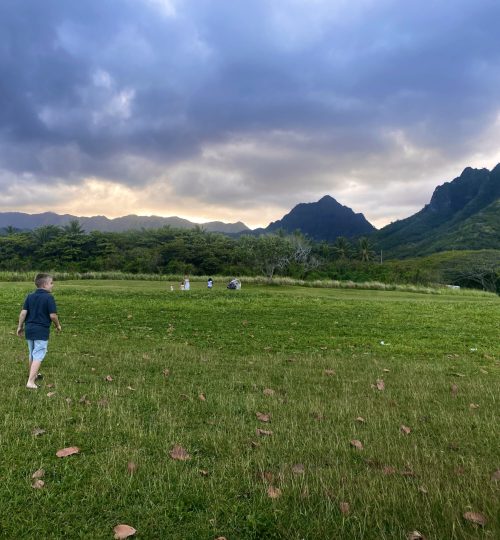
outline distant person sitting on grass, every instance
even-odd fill
[[[27,296],[25,300],[19,316],[19,321],[17,331],[17,336],[22,337],[23,331],[23,326],[25,323],[25,338],[27,342],[29,353],[29,376],[27,384],[27,388],[34,389],[38,388],[35,382],[37,378],[41,363],[47,352],[50,327],[52,322],[58,331],[61,331],[61,327],[58,317],[56,304],[54,298],[51,293],[54,285],[52,276],[50,274],[36,274],[35,283],[37,290]]]

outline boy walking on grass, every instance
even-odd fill
[[[39,388],[35,383],[42,362],[47,352],[48,342],[51,323],[53,322],[57,330],[61,332],[61,326],[57,314],[57,308],[54,298],[51,293],[53,288],[53,277],[49,274],[40,273],[36,275],[35,279],[36,291],[28,295],[25,300],[19,316],[19,321],[17,331],[17,335],[21,338],[23,331],[23,326],[25,322],[25,337],[27,341],[29,352],[29,376],[26,387],[32,389]]]

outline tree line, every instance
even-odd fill
[[[157,229],[132,230],[124,232],[85,232],[77,220],[62,227],[49,224],[30,231],[18,231],[8,226],[0,237],[0,270],[14,271],[49,270],[85,272],[90,271],[121,271],[131,273],[157,273],[205,275],[254,275],[263,274],[270,278],[277,275],[305,278],[322,276],[332,262],[341,267],[350,262],[368,263],[374,260],[375,255],[368,241],[365,237],[353,242],[340,236],[333,244],[314,242],[299,232],[288,234],[281,232],[258,236],[246,235],[231,237],[220,233],[208,232],[199,227],[192,229],[177,229],[167,226]]]
[[[438,269],[425,258],[382,262],[366,237],[352,240],[339,236],[333,243],[313,241],[299,232],[286,235],[283,231],[257,236],[247,234],[236,237],[205,231],[201,226],[190,229],[177,229],[167,226],[157,229],[132,230],[124,232],[85,232],[77,220],[62,227],[49,225],[29,231],[20,231],[8,226],[0,232],[0,271],[121,272],[136,274],[171,274],[252,276],[264,275],[271,279],[275,276],[286,276],[301,279],[323,279],[425,284],[434,283],[450,283],[500,292],[500,270],[496,258],[489,260],[479,256],[457,263],[446,263]]]

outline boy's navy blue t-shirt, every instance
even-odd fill
[[[32,340],[48,340],[49,337],[51,321],[50,316],[51,313],[57,313],[57,307],[53,296],[47,291],[43,289],[37,289],[36,291],[28,295],[25,300],[22,308],[28,312],[25,321],[25,338]]]

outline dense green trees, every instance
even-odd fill
[[[135,230],[120,233],[84,232],[77,221],[63,227],[49,225],[30,231],[7,230],[0,238],[0,271],[33,271],[37,270],[81,272],[96,271],[120,271],[130,273],[214,275],[264,275],[271,279],[276,275],[289,276],[302,279],[335,279],[339,280],[426,283],[441,281],[472,285],[492,289],[495,283],[500,287],[498,257],[487,261],[487,272],[470,272],[471,264],[469,260],[454,267],[430,268],[425,261],[393,261],[387,264],[379,264],[367,238],[360,238],[354,244],[342,236],[333,243],[315,243],[299,232],[289,235],[279,232],[260,236],[244,235],[238,238],[205,231],[201,228],[191,229],[174,229],[168,226],[159,229]],[[482,262],[476,257],[474,268]]]
[[[205,275],[212,274],[263,274],[270,278],[277,274],[303,278],[326,262],[337,257],[345,258],[354,252],[345,238],[346,251],[341,254],[327,244],[319,245],[313,243],[298,231],[291,235],[285,235],[282,231],[257,237],[249,235],[233,238],[222,234],[207,232],[200,227],[188,230],[165,227],[159,229],[135,230],[119,233],[90,232],[85,233],[78,222],[74,221],[63,227],[49,225],[30,231],[6,231],[5,235],[0,237],[0,270],[56,269],[60,271],[106,271],[119,270],[132,273],[189,273]]]

